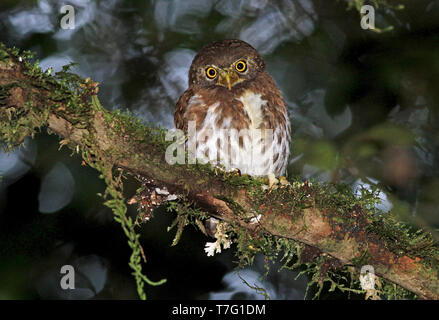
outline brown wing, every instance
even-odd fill
[[[260,86],[263,95],[263,99],[267,101],[266,107],[264,109],[264,124],[266,128],[271,128],[275,130],[273,145],[275,173],[279,175],[284,173],[287,167],[290,150],[291,134],[291,127],[287,108],[280,91],[271,76],[264,74],[264,86]]]
[[[184,118],[185,113],[188,107],[190,98],[194,95],[193,90],[191,89],[187,89],[180,97],[176,105],[176,106],[174,114],[174,120],[175,128],[177,129],[184,130],[186,122]]]
[[[209,106],[205,104],[204,99],[205,92],[201,90],[196,91],[190,88],[185,91],[178,101],[176,107],[174,118],[175,127],[186,132],[187,133],[188,121],[195,121],[197,130],[199,130],[203,124],[208,110]]]

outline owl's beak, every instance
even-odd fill
[[[228,90],[231,90],[231,84],[230,75],[228,74],[226,74],[225,77],[227,84]]]
[[[231,69],[225,69],[219,71],[219,77],[217,83],[217,84],[228,88],[228,90],[231,90],[233,85],[234,85],[239,82],[239,76]]]

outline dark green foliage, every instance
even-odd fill
[[[88,129],[89,135],[84,137],[82,146],[76,146],[75,150],[80,153],[87,164],[101,172],[100,178],[105,180],[107,187],[103,196],[107,200],[103,203],[113,211],[115,220],[120,223],[122,228],[128,239],[128,243],[132,251],[129,263],[136,281],[138,294],[141,299],[146,299],[144,283],[155,286],[165,283],[165,279],[155,282],[148,279],[142,272],[142,250],[139,240],[139,236],[135,230],[135,225],[132,220],[127,214],[127,209],[122,191],[123,187],[122,171],[117,174],[113,174],[111,164],[102,155],[97,147],[90,118],[92,114],[103,109],[97,98],[97,85],[89,79],[84,79],[69,72],[71,64],[63,67],[62,71],[53,75],[49,72],[43,72],[37,62],[31,63],[32,55],[28,52],[21,52],[17,49],[8,49],[0,42],[0,64],[8,64],[20,62],[24,72],[30,79],[33,85],[46,91],[47,97],[41,96],[41,101],[49,100],[62,102],[65,108],[60,105],[45,106],[45,108],[36,108],[29,96],[24,108],[17,111],[14,107],[10,107],[5,113],[9,121],[0,121],[0,138],[4,143],[4,150],[9,151],[23,143],[25,137],[29,136],[33,137],[41,128],[47,125],[49,113],[69,113],[77,118],[71,124]],[[137,135],[144,127],[138,120],[128,115],[122,115],[118,112],[113,112],[107,120],[110,123],[122,122]],[[18,78],[17,83],[7,86],[0,86],[0,102],[10,96],[6,93],[13,87],[21,85]],[[62,140],[61,145],[69,143]]]

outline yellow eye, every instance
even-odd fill
[[[235,65],[236,70],[239,72],[245,72],[247,68],[247,65],[245,61],[243,60],[239,60],[241,61],[238,61]]]
[[[206,75],[209,79],[213,79],[217,76],[217,72],[215,68],[211,67],[208,67],[206,70]]]

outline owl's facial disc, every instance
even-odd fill
[[[216,84],[222,86],[223,86],[231,90],[234,85],[243,81],[245,79],[241,79],[237,73],[231,68],[227,68],[225,69],[219,69],[219,76]]]

